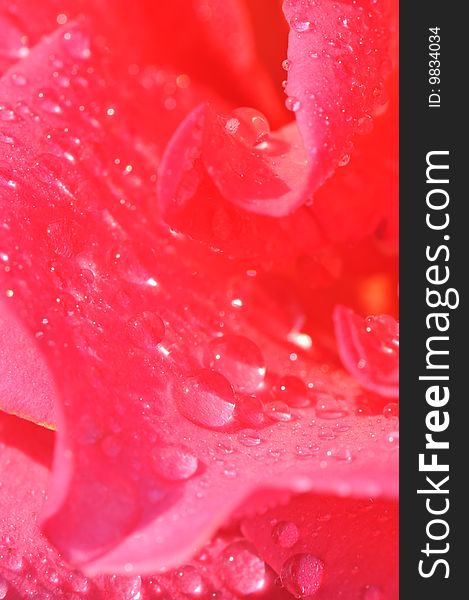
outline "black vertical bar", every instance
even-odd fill
[[[467,468],[462,467],[469,456],[469,437],[462,412],[469,400],[466,379],[469,374],[469,331],[463,313],[469,269],[469,228],[466,218],[469,193],[462,187],[466,171],[467,142],[463,144],[463,136],[467,136],[467,116],[469,109],[465,96],[469,74],[466,45],[469,38],[469,30],[463,15],[464,3],[430,0],[419,2],[406,0],[400,3],[400,115],[401,313],[401,380],[400,409],[401,421],[400,554],[401,599],[421,598],[427,600],[462,598],[467,596],[463,563],[466,553],[463,527],[468,520],[465,514],[469,505],[463,485]],[[449,304],[454,305],[459,294],[459,307],[428,306],[427,289],[438,291],[443,299],[448,291]],[[426,343],[431,336],[446,336],[450,339],[430,340],[431,349],[449,350],[449,354],[430,355],[431,365],[438,364],[441,368],[428,368]],[[431,471],[419,468],[419,454],[424,454],[423,463],[428,466],[434,453],[439,465],[448,465],[449,471]],[[432,434],[432,440],[449,443],[449,448],[426,448],[426,434]],[[427,159],[434,164],[447,165],[449,169],[432,169],[426,177]],[[441,330],[449,323],[448,331],[439,331],[432,313],[441,313],[438,322]],[[441,229],[432,228],[426,221],[428,213],[432,226],[443,226],[448,213],[449,225]],[[434,284],[428,280],[444,279],[449,272],[448,282]],[[448,381],[424,379],[418,377],[449,377]],[[447,208],[437,209],[427,205],[444,205],[448,196],[449,202]],[[433,293],[429,301],[438,305],[438,295]],[[443,400],[446,386],[450,395],[446,405]],[[442,427],[442,432],[432,432],[437,427]],[[434,385],[433,394],[426,391]],[[437,515],[428,511],[444,511]],[[417,490],[433,491],[418,494]],[[447,417],[450,425],[444,428]]]

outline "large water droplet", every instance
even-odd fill
[[[187,378],[175,394],[177,406],[182,415],[194,423],[210,429],[217,429],[222,428],[229,424],[234,415],[235,401],[233,390],[227,379],[217,372],[202,369]]]
[[[187,596],[197,598],[203,596],[205,591],[205,584],[202,577],[195,567],[188,565],[177,570],[174,576],[174,581],[178,591]]]
[[[136,315],[129,320],[127,324],[127,329],[130,337],[136,346],[142,349],[149,350],[156,348],[163,338],[165,334],[165,326],[161,318],[156,314],[150,311],[145,311]]]
[[[280,379],[277,386],[279,399],[280,399],[290,406],[297,408],[302,408],[308,406],[310,402],[308,397],[307,388],[304,382],[296,376],[286,375]]]
[[[253,546],[246,542],[241,541],[230,544],[223,552],[221,556],[221,574],[228,588],[233,592],[242,596],[252,594],[261,590],[266,586],[266,569],[264,561],[257,555]]]
[[[301,107],[301,103],[296,97],[292,96],[288,96],[285,101],[285,105],[287,109],[293,112],[294,112],[298,111]]]
[[[272,529],[271,535],[274,542],[275,543],[283,548],[290,548],[296,544],[299,539],[299,532],[298,528],[294,522],[288,521],[279,521]]]
[[[195,474],[198,468],[198,459],[192,452],[183,446],[173,445],[168,445],[157,448],[153,453],[153,464],[156,471],[163,478],[170,481],[179,481],[186,480]]]
[[[263,140],[270,132],[270,127],[267,118],[260,112],[252,108],[243,107],[235,109],[227,120],[225,126],[225,130],[243,143],[248,146],[254,146]]]
[[[320,559],[309,553],[294,554],[283,564],[280,576],[282,584],[287,590],[297,598],[303,598],[311,596],[317,592],[321,585],[324,573],[324,564]]]
[[[214,370],[226,377],[237,392],[250,394],[256,391],[263,381],[266,371],[265,362],[261,352],[257,345],[249,339],[242,336],[232,335],[228,335],[216,338],[209,343],[204,352],[204,366]]]

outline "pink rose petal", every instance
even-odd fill
[[[352,310],[339,306],[334,311],[334,319],[339,352],[345,367],[366,388],[387,397],[397,397],[399,392],[399,327],[395,319],[387,315],[368,317],[364,319],[355,314]]]
[[[160,100],[160,80],[127,78],[118,85],[111,68],[84,27],[70,24],[42,41],[21,64],[29,86],[17,87],[7,72],[0,85],[0,91],[15,107],[22,106],[21,119],[3,124],[0,157],[6,166],[0,181],[0,200],[7,225],[0,239],[10,267],[0,271],[2,300],[19,317],[48,362],[59,395],[58,434],[52,478],[43,528],[67,559],[91,572],[149,573],[176,565],[189,558],[225,519],[254,491],[275,489],[283,499],[287,490],[324,492],[356,497],[394,497],[397,491],[396,421],[389,419],[383,432],[381,418],[360,413],[361,398],[351,380],[339,372],[324,373],[319,350],[304,351],[287,340],[289,322],[282,310],[251,281],[257,274],[162,229],[155,219],[153,205],[158,153],[149,141],[157,136],[159,110],[151,120],[147,112],[148,100],[129,114],[128,98],[149,90]],[[180,398],[199,376],[204,349],[215,338],[226,333],[246,337],[260,348],[269,372],[296,375],[313,385],[309,400],[316,408],[297,409],[279,405],[267,376],[265,386],[259,385],[259,399],[266,407],[265,426],[255,431],[237,422],[236,397],[228,382],[220,384],[221,373],[207,375],[190,411]],[[172,482],[153,459],[155,449],[183,443],[184,451],[171,455],[184,473],[187,452],[197,459],[197,469],[188,477]],[[65,72],[74,71],[73,85],[62,90],[48,59],[51,54],[62,57]],[[276,498],[263,492],[250,505],[251,512]],[[90,51],[77,56],[66,44],[73,38]],[[250,305],[252,286],[259,301]],[[263,324],[270,321],[274,326],[265,334]]]

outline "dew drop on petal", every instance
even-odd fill
[[[179,592],[189,597],[198,598],[204,595],[205,591],[205,584],[201,575],[195,567],[189,565],[185,565],[177,570],[174,575],[174,582],[176,587]]]
[[[106,590],[112,598],[119,598],[119,600],[142,600],[143,597],[142,592],[142,580],[140,576],[132,577],[131,578],[112,575],[107,579],[105,588]]]
[[[282,585],[296,598],[305,598],[311,596],[317,592],[321,585],[324,573],[324,564],[320,559],[309,553],[301,553],[292,556],[286,560],[282,567],[280,576]]]
[[[195,474],[198,468],[198,460],[196,456],[186,448],[176,445],[168,445],[156,448],[152,454],[154,468],[158,475],[169,481],[180,481],[187,480]]]
[[[129,320],[127,324],[127,330],[131,339],[137,347],[148,350],[156,347],[161,341],[165,334],[165,326],[161,318],[156,314],[150,311],[145,311],[136,315]]]
[[[191,376],[187,377],[181,386],[175,390],[175,397],[177,406],[180,413],[195,424],[211,429],[217,429],[225,427],[233,419],[235,408],[235,400],[233,390],[228,380],[219,373],[202,368]]]
[[[260,435],[256,430],[250,429],[243,429],[238,434],[238,439],[241,444],[248,447],[251,446],[255,446],[260,445],[262,441]]]
[[[288,59],[284,59],[282,63],[282,68],[286,71],[288,71],[290,68],[291,64],[289,60]]]
[[[266,372],[265,362],[261,352],[257,345],[246,337],[234,335],[228,335],[213,339],[205,349],[203,358],[205,367],[214,370],[226,377],[237,392],[249,394],[255,392],[262,383]]]
[[[386,404],[383,409],[383,415],[387,418],[391,419],[389,418],[399,417],[399,404],[397,403],[391,402],[387,404]]]
[[[290,375],[286,375],[280,379],[277,386],[278,392],[278,397],[288,405],[295,408],[302,408],[308,406],[310,402],[308,397],[307,388],[304,382],[296,376]]]
[[[292,96],[288,96],[285,101],[285,105],[287,109],[293,112],[297,112],[301,107],[301,103],[296,97]]]
[[[314,28],[314,24],[305,16],[296,16],[292,18],[290,23],[291,27],[295,32],[300,33],[310,31]]]
[[[299,532],[298,528],[294,522],[288,521],[279,521],[272,529],[271,535],[274,542],[278,545],[283,548],[290,548],[296,544],[299,539]]]
[[[270,132],[270,126],[266,117],[260,112],[252,108],[245,107],[241,107],[234,110],[230,115],[226,122],[225,127],[226,132],[233,136],[247,146],[254,146],[262,141]]]
[[[271,420],[278,421],[284,422],[292,420],[291,410],[287,404],[281,401],[275,401],[267,403],[264,407],[265,413]]]
[[[241,541],[232,543],[222,552],[221,559],[221,574],[228,588],[233,592],[241,596],[245,596],[258,592],[264,588],[266,584],[266,567],[264,561],[257,555],[253,546],[246,542]]]

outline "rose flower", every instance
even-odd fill
[[[0,15],[0,599],[133,600],[207,598],[390,600],[397,598],[398,387],[397,262],[397,165],[396,2],[384,0],[237,0],[113,0],[1,0]]]

